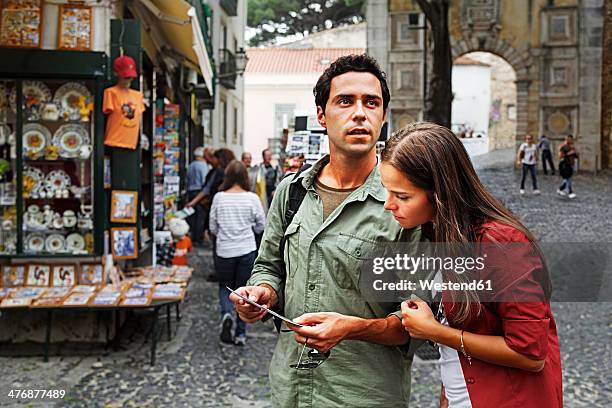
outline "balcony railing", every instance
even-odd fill
[[[236,61],[235,55],[230,51],[226,49],[219,49],[219,62],[220,60],[218,80],[221,85],[228,89],[235,89],[236,87],[237,70]]]
[[[220,5],[225,12],[226,12],[228,16],[237,16],[238,4],[238,0],[220,0]]]

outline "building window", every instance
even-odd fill
[[[516,106],[514,105],[508,105],[507,108],[507,115],[509,120],[516,120],[517,113],[516,110]]]
[[[398,40],[401,41],[415,42],[415,35],[417,31],[415,28],[419,27],[421,18],[419,13],[410,13],[403,19],[399,20],[398,25]]]
[[[414,71],[410,70],[402,70],[399,74],[400,81],[399,85],[398,90],[414,90],[415,88],[417,79]]]
[[[566,85],[567,83],[567,71],[566,67],[558,66],[554,67],[552,67],[551,80],[551,85]]]
[[[294,119],[295,114],[294,113],[296,106],[292,104],[275,104],[275,120],[274,133],[273,138],[281,138],[283,129],[288,128],[286,129],[293,128],[295,117]]]
[[[204,109],[202,112],[202,126],[205,140],[205,144],[212,144],[213,137],[212,124],[212,110],[208,109]]]
[[[550,16],[550,28],[549,30],[550,38],[554,40],[561,40],[569,38],[569,16],[565,15],[557,16]]]
[[[239,140],[238,139],[238,110],[237,108],[233,108],[233,142],[234,144],[238,144]]]

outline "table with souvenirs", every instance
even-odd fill
[[[108,280],[105,276],[104,267],[101,263],[84,263],[79,266],[73,265],[55,265],[35,263],[24,265],[10,265],[2,267],[2,287],[0,287],[0,309],[4,312],[13,309],[26,309],[47,312],[46,329],[44,348],[44,361],[48,361],[50,340],[54,314],[64,312],[80,312],[87,311],[96,312],[107,311],[115,313],[115,336],[113,340],[116,349],[119,343],[120,326],[119,312],[123,310],[147,310],[153,313],[151,336],[150,365],[155,365],[158,331],[158,319],[161,308],[166,308],[166,321],[169,341],[171,337],[171,307],[175,308],[177,322],[180,318],[179,305],[185,298],[192,273],[192,269],[186,266],[152,266],[136,268],[124,273],[113,267]]]

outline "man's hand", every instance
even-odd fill
[[[264,284],[260,286],[247,286],[236,289],[236,292],[252,301],[268,308],[274,307],[278,300],[276,292],[269,286]],[[247,323],[254,323],[262,319],[267,313],[267,312],[249,304],[235,294],[230,292],[230,300],[234,303],[241,320]]]
[[[288,324],[289,327],[296,333],[295,338],[298,343],[304,344],[308,338],[307,346],[324,353],[330,350],[343,340],[347,339],[350,335],[355,325],[360,319],[352,316],[348,316],[332,312],[324,312],[320,313],[308,313],[292,320],[303,325],[306,327],[299,327]]]

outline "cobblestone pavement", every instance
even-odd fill
[[[41,357],[1,357],[2,376],[0,402],[1,407],[23,406],[94,407],[268,407],[267,369],[275,339],[273,328],[268,323],[249,326],[249,338],[246,347],[224,346],[218,342],[219,321],[216,284],[204,280],[211,267],[209,251],[198,250],[196,271],[188,297],[182,308],[183,317],[178,326],[173,322],[174,338],[168,342],[166,332],[162,329],[156,366],[148,367],[149,347],[147,334],[151,321],[145,316],[129,317],[122,330],[122,351],[111,352],[99,347],[79,349],[79,356],[66,347],[48,363],[43,363]],[[511,170],[512,152],[502,151],[478,157],[473,160],[485,184],[516,213],[520,215],[531,230],[544,241],[612,242],[612,174],[602,174],[594,178],[589,173],[575,176],[575,188],[578,198],[572,201],[556,196],[558,177],[540,177],[542,196],[518,195],[518,175]],[[612,404],[611,344],[612,308],[610,303],[553,303],[553,309],[558,326],[562,357],[565,403],[566,407],[606,407]],[[438,363],[417,358],[413,367],[411,406],[420,408],[435,407],[440,387]],[[48,401],[28,402],[6,400],[6,391],[10,388],[68,388],[68,396],[55,404]]]

